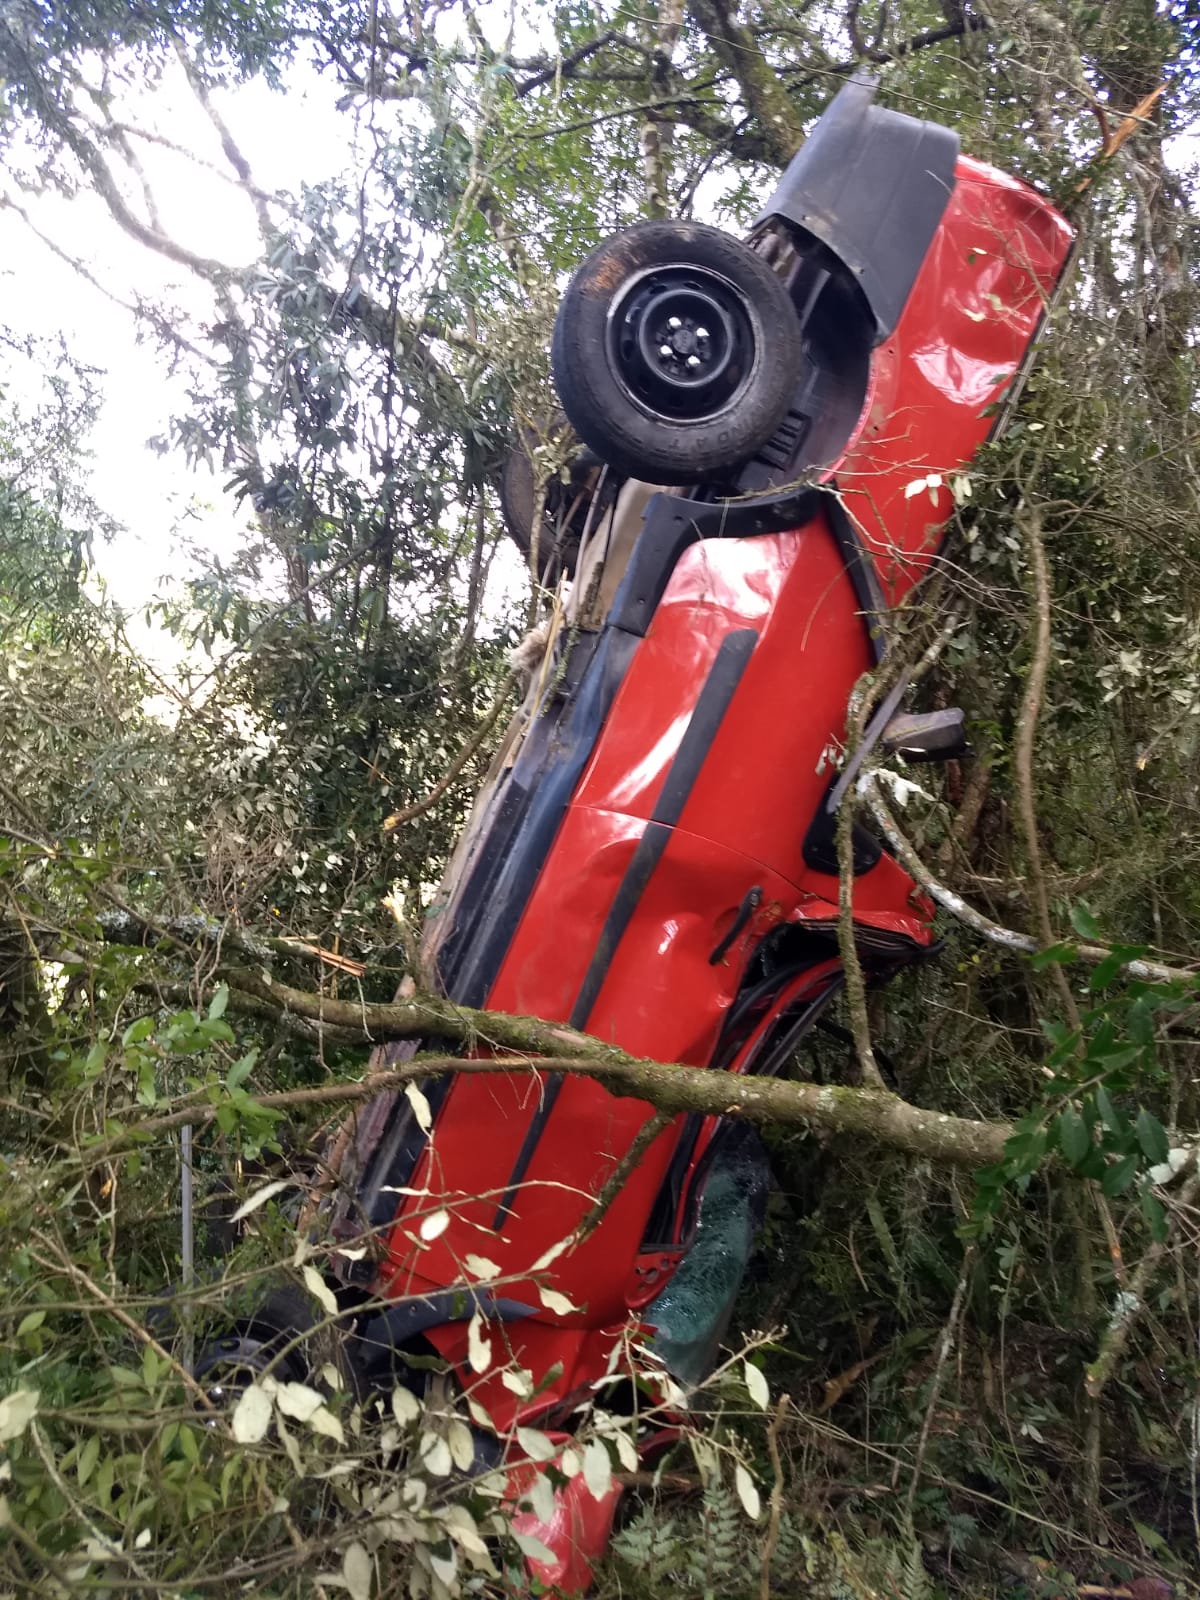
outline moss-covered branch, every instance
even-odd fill
[[[388,1003],[367,1004],[299,990],[258,971],[224,967],[214,978],[229,985],[228,1009],[287,1027],[299,1020],[316,1037],[343,1046],[374,1046],[390,1040],[418,1037],[501,1053],[474,1060],[455,1054],[429,1054],[351,1082],[340,1082],[257,1097],[264,1106],[296,1108],[356,1101],[421,1078],[456,1072],[578,1073],[594,1078],[614,1095],[641,1099],[663,1113],[742,1116],[762,1124],[809,1127],[827,1135],[849,1135],[927,1159],[970,1169],[998,1162],[1011,1129],[1008,1124],[966,1119],[914,1106],[888,1091],[758,1078],[636,1058],[568,1027],[535,1019],[462,1007],[426,993]],[[211,1120],[217,1109],[201,1094],[177,1103],[177,1109],[136,1125],[143,1132]]]
[[[776,71],[766,59],[751,28],[737,19],[735,6],[724,0],[689,0],[689,10],[694,20],[707,36],[717,56],[733,75],[747,108],[758,122],[769,159],[784,167],[804,142],[804,132],[802,122]]]
[[[259,1095],[256,1103],[275,1109],[297,1109],[358,1101],[421,1079],[453,1073],[525,1072],[543,1074],[568,1072],[592,1077],[617,1096],[640,1099],[665,1112],[741,1116],[758,1123],[809,1128],[827,1135],[849,1135],[936,1162],[972,1169],[998,1162],[1011,1129],[1007,1123],[975,1121],[917,1107],[889,1092],[737,1075],[626,1057],[588,1041],[594,1054],[573,1058],[529,1055],[479,1059],[430,1054],[359,1080]],[[177,1109],[129,1125],[139,1135],[168,1130],[186,1123],[201,1125],[214,1119],[219,1108],[196,1095],[178,1103]],[[377,1015],[399,1007],[366,1007],[369,1020],[385,1031]],[[392,1037],[410,1037],[412,1028],[393,1031]],[[527,1019],[502,1018],[506,1022],[524,1023]]]

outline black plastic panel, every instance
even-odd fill
[[[823,243],[859,288],[874,322],[874,343],[881,343],[895,328],[954,187],[959,140],[949,129],[874,105],[876,82],[868,76],[856,76],[840,91],[786,171],[755,226],[780,216]]]

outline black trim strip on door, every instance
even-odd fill
[[[708,673],[649,820],[615,894],[567,1023],[575,1029],[585,1028],[621,940],[678,821],[759,639],[754,629],[739,629],[724,637]],[[492,1224],[497,1231],[511,1211],[513,1200],[547,1124],[564,1080],[560,1075],[545,1085],[541,1104],[531,1120]]]
[[[528,735],[486,825],[479,856],[454,900],[453,921],[436,959],[443,991],[460,1005],[484,1006],[551,849],[572,795],[594,749],[613,702],[684,550],[693,543],[712,538],[738,539],[773,534],[809,523],[826,502],[824,491],[807,488],[741,501],[700,502],[661,492],[652,497],[601,635],[580,635],[565,659],[562,675],[535,711]]]
[[[823,496],[821,507],[851,581],[866,630],[875,666],[881,662],[886,652],[886,637],[880,620],[890,609],[883,593],[875,563],[854,522],[839,498],[836,486],[832,486],[830,491]]]

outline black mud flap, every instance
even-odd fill
[[[857,283],[872,317],[875,344],[883,342],[896,326],[954,188],[959,140],[949,129],[874,105],[877,82],[868,75],[856,75],[839,93],[792,162],[753,227],[781,218],[820,241],[838,260],[848,279]]]

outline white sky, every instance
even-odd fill
[[[160,577],[181,577],[186,560],[174,543],[174,530],[186,519],[187,536],[220,553],[232,553],[245,514],[221,493],[222,473],[186,472],[179,452],[159,457],[145,446],[150,437],[166,434],[171,415],[187,409],[184,385],[169,375],[167,357],[148,343],[138,343],[136,320],[42,244],[11,212],[0,212],[4,228],[0,273],[5,321],[15,333],[64,338],[76,358],[105,372],[102,416],[90,439],[93,497],[129,531],[95,552],[99,571],[122,606],[139,607],[161,589]],[[349,119],[334,110],[337,84],[297,68],[288,93],[273,93],[257,81],[213,96],[264,189],[289,189],[331,176],[350,164]],[[119,299],[165,291],[170,300],[201,316],[211,307],[211,295],[189,273],[121,233],[98,198],[86,191],[69,200],[51,194],[24,203],[37,229],[79,259]],[[144,145],[139,151],[158,194],[164,231],[197,252],[239,265],[254,261],[261,247],[249,203],[226,181],[171,152]],[[221,164],[216,136],[184,85],[169,79],[157,93],[140,97],[136,120]]]
[[[136,321],[39,242],[11,212],[1,211],[0,281],[6,322],[16,333],[64,337],[77,358],[105,372],[103,411],[89,442],[93,455],[91,489],[100,506],[129,531],[94,552],[104,580],[123,607],[139,607],[186,570],[187,558],[175,541],[176,530],[221,555],[232,554],[247,514],[221,493],[222,473],[187,473],[178,450],[160,457],[145,447],[149,437],[166,434],[172,413],[187,410],[183,384],[169,377],[165,355],[148,344],[138,344]],[[258,81],[212,95],[263,189],[291,191],[354,168],[353,119],[334,107],[341,90],[334,80],[299,64],[290,70],[287,92],[272,92]],[[208,287],[119,231],[100,199],[85,191],[69,201],[54,194],[25,202],[37,227],[85,264],[119,297],[166,294],[197,315],[211,307]],[[249,203],[229,182],[173,153],[141,143],[138,148],[161,205],[164,231],[194,251],[241,266],[256,259],[262,246]],[[214,131],[180,78],[168,75],[156,91],[130,96],[125,114],[227,170]],[[1172,164],[1186,166],[1195,161],[1195,137],[1172,141]]]

